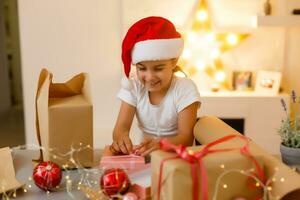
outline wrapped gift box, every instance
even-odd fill
[[[228,152],[220,152],[207,155],[202,159],[206,170],[208,179],[207,183],[208,189],[208,195],[209,199],[216,199],[220,200],[229,199],[233,199],[237,197],[244,197],[247,199],[254,199],[261,196],[263,194],[263,190],[258,184],[256,188],[253,180],[254,187],[250,188],[249,183],[249,176],[246,175],[255,169],[252,161],[247,157],[241,154],[240,151],[230,151]],[[165,161],[163,167],[161,191],[160,199],[168,200],[169,199],[175,200],[184,199],[193,199],[193,184],[191,174],[191,164],[179,158]],[[160,165],[163,160],[167,158],[174,157],[175,153],[167,152],[160,150],[153,153],[151,158],[152,166],[152,191],[151,191],[153,199],[158,199],[158,182],[160,171]],[[198,166],[198,199],[201,199],[201,183],[200,170]],[[200,151],[205,147],[203,146],[191,147],[188,149],[194,152]],[[260,155],[255,155],[255,159],[261,167],[263,163],[261,156]]]
[[[146,163],[144,157],[135,155],[134,154],[126,155],[113,155],[109,149],[109,145],[104,148],[104,151],[100,161],[100,168],[104,170],[106,169],[115,168],[121,168],[125,170],[129,174],[150,168],[150,163]]]
[[[254,143],[255,142],[250,142],[250,149],[253,154],[257,155],[259,154],[263,159],[266,176],[267,181],[269,182],[267,191],[269,199],[292,200],[300,199],[300,175],[289,167],[283,163],[277,158],[270,154],[262,148]],[[223,137],[230,135],[240,135],[240,133],[236,131],[221,120],[215,117],[210,116],[206,116],[201,118],[197,123],[194,129],[194,134],[196,139],[202,144],[207,144],[212,142]],[[241,143],[241,141],[234,140],[223,144],[229,146],[235,146]]]
[[[141,170],[137,172],[135,172],[129,175],[129,178],[132,184],[129,190],[129,192],[131,192],[135,193],[138,197],[138,199],[144,199],[142,200],[151,199],[151,169],[149,166],[149,168]]]

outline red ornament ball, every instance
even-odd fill
[[[112,168],[105,171],[104,172],[100,179],[100,186],[103,191],[106,195],[111,196],[119,193],[123,194],[128,190],[130,185],[130,181],[126,173],[123,169],[116,168]]]
[[[45,161],[47,162],[42,162],[40,163],[34,168],[33,173],[33,179],[36,185],[40,188],[44,190],[52,190],[57,186],[59,185],[62,178],[62,172],[59,166],[56,164],[50,161]]]

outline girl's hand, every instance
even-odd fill
[[[123,136],[119,138],[118,139],[113,141],[112,145],[110,145],[110,149],[113,154],[130,154],[132,151],[132,143],[129,137],[130,136],[124,135],[126,136]]]
[[[151,153],[151,152],[160,148],[159,140],[158,139],[150,138],[145,138],[138,147],[134,149],[135,154],[142,156],[145,156]]]

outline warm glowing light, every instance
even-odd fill
[[[185,74],[183,72],[179,71],[178,71],[173,74],[177,77],[185,77]]]
[[[196,41],[197,39],[197,34],[194,32],[192,31],[188,33],[187,36],[188,41],[192,43]]]
[[[196,15],[197,20],[202,21],[206,21],[208,17],[208,14],[206,10],[202,9],[203,10],[199,10]]]
[[[285,180],[283,177],[279,180],[282,182],[286,181]]]
[[[192,150],[188,150],[188,154],[190,155],[194,155],[194,152]]]
[[[224,166],[226,165],[222,164],[219,166],[223,169],[226,167]]]
[[[182,58],[187,59],[191,57],[191,51],[188,49],[184,49],[183,53],[182,54]]]
[[[228,34],[226,38],[227,43],[230,45],[236,45],[238,42],[238,36],[236,34],[230,33],[232,34]]]
[[[208,42],[214,42],[216,39],[216,35],[212,32],[211,32],[207,34],[205,38]]]
[[[271,185],[270,187],[269,185],[267,188],[268,191],[271,191],[272,189]]]
[[[220,54],[221,54],[219,49],[216,48],[211,51],[211,55],[210,55],[212,59],[216,59],[219,58]]]
[[[215,80],[219,82],[221,82],[225,80],[225,73],[223,71],[219,71],[217,72],[216,72],[215,76]]]
[[[257,186],[255,187],[259,187],[260,185],[260,183],[258,181],[255,185]]]
[[[203,60],[198,60],[196,63],[197,70],[198,69],[202,71],[204,70],[206,65]]]
[[[227,184],[223,184],[223,188],[226,189],[228,187]]]

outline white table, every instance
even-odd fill
[[[34,184],[33,180],[28,180],[32,175],[33,168],[32,159],[37,159],[39,154],[37,150],[17,150],[13,152],[14,166],[17,180],[22,183],[26,184],[24,188],[28,191],[23,193],[23,189],[18,190],[16,194],[16,198],[11,199],[30,200],[37,200],[46,199],[50,200],[53,199],[57,200],[64,199],[62,200],[73,199],[87,199],[83,193],[77,189],[77,183],[79,182],[83,175],[89,174],[88,179],[93,184],[93,188],[99,188],[99,183],[100,171],[97,167],[101,156],[101,150],[94,150],[94,165],[95,167],[88,169],[72,170],[64,171],[62,180],[59,191],[52,192],[48,193],[40,189]],[[66,187],[66,175],[68,175],[72,181],[73,185],[72,190],[68,194]]]

